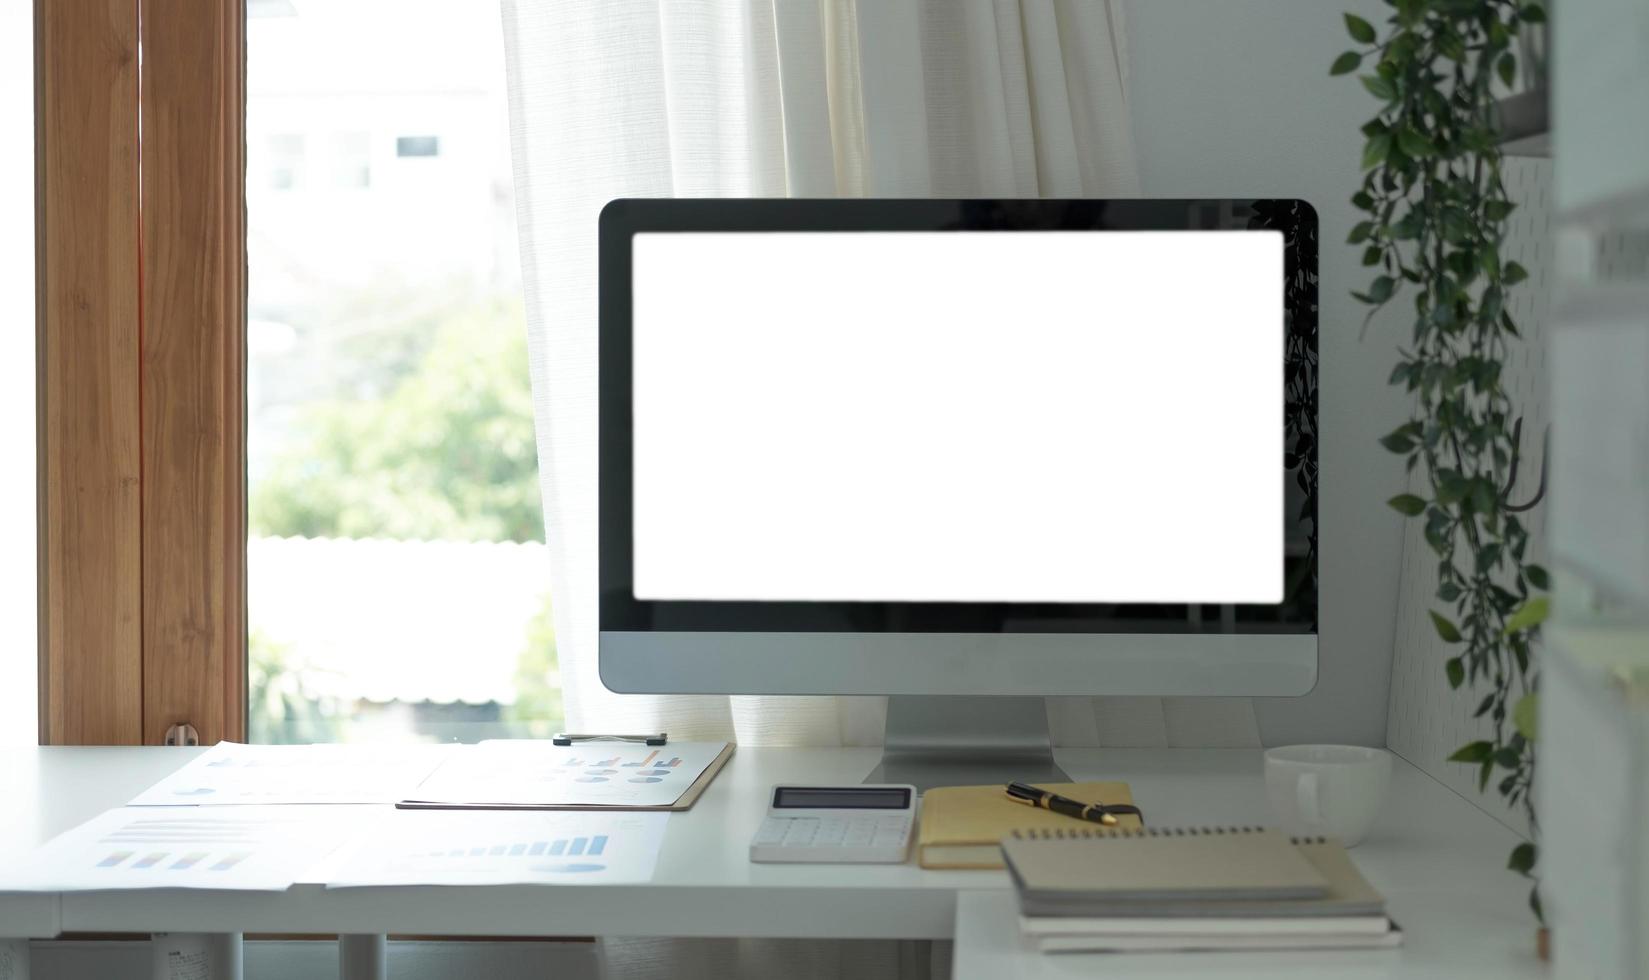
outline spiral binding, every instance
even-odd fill
[[[1200,837],[1251,834],[1263,832],[1269,828],[1257,826],[1191,826],[1187,827],[1144,827],[1136,828],[1112,827],[1048,828],[1015,829],[1010,833],[1017,840],[1057,840]],[[1328,843],[1328,838],[1321,836],[1289,837],[1294,845]]]

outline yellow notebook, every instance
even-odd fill
[[[986,786],[945,787],[928,790],[923,796],[918,835],[919,866],[932,869],[987,869],[1003,867],[999,841],[1011,831],[1086,826],[1083,821],[1013,801],[1005,795],[1003,783]],[[1133,804],[1133,800],[1126,782],[1091,782],[1087,783],[1042,783],[1033,785],[1079,801],[1112,804]],[[1117,817],[1120,827],[1141,827],[1140,819],[1128,814]]]

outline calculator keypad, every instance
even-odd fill
[[[912,821],[908,815],[900,813],[887,815],[853,815],[818,817],[767,817],[751,843],[751,859],[759,862],[860,863],[903,862],[908,848]]]

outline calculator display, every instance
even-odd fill
[[[911,792],[908,788],[825,787],[777,787],[774,794],[773,809],[907,809],[910,805]]]

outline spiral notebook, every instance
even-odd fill
[[[1383,916],[1384,900],[1361,876],[1339,843],[1329,838],[1290,838],[1274,830],[1259,827],[1125,828],[1026,829],[1010,834],[1002,843],[1005,862],[1019,890],[1024,916],[1151,917]]]

